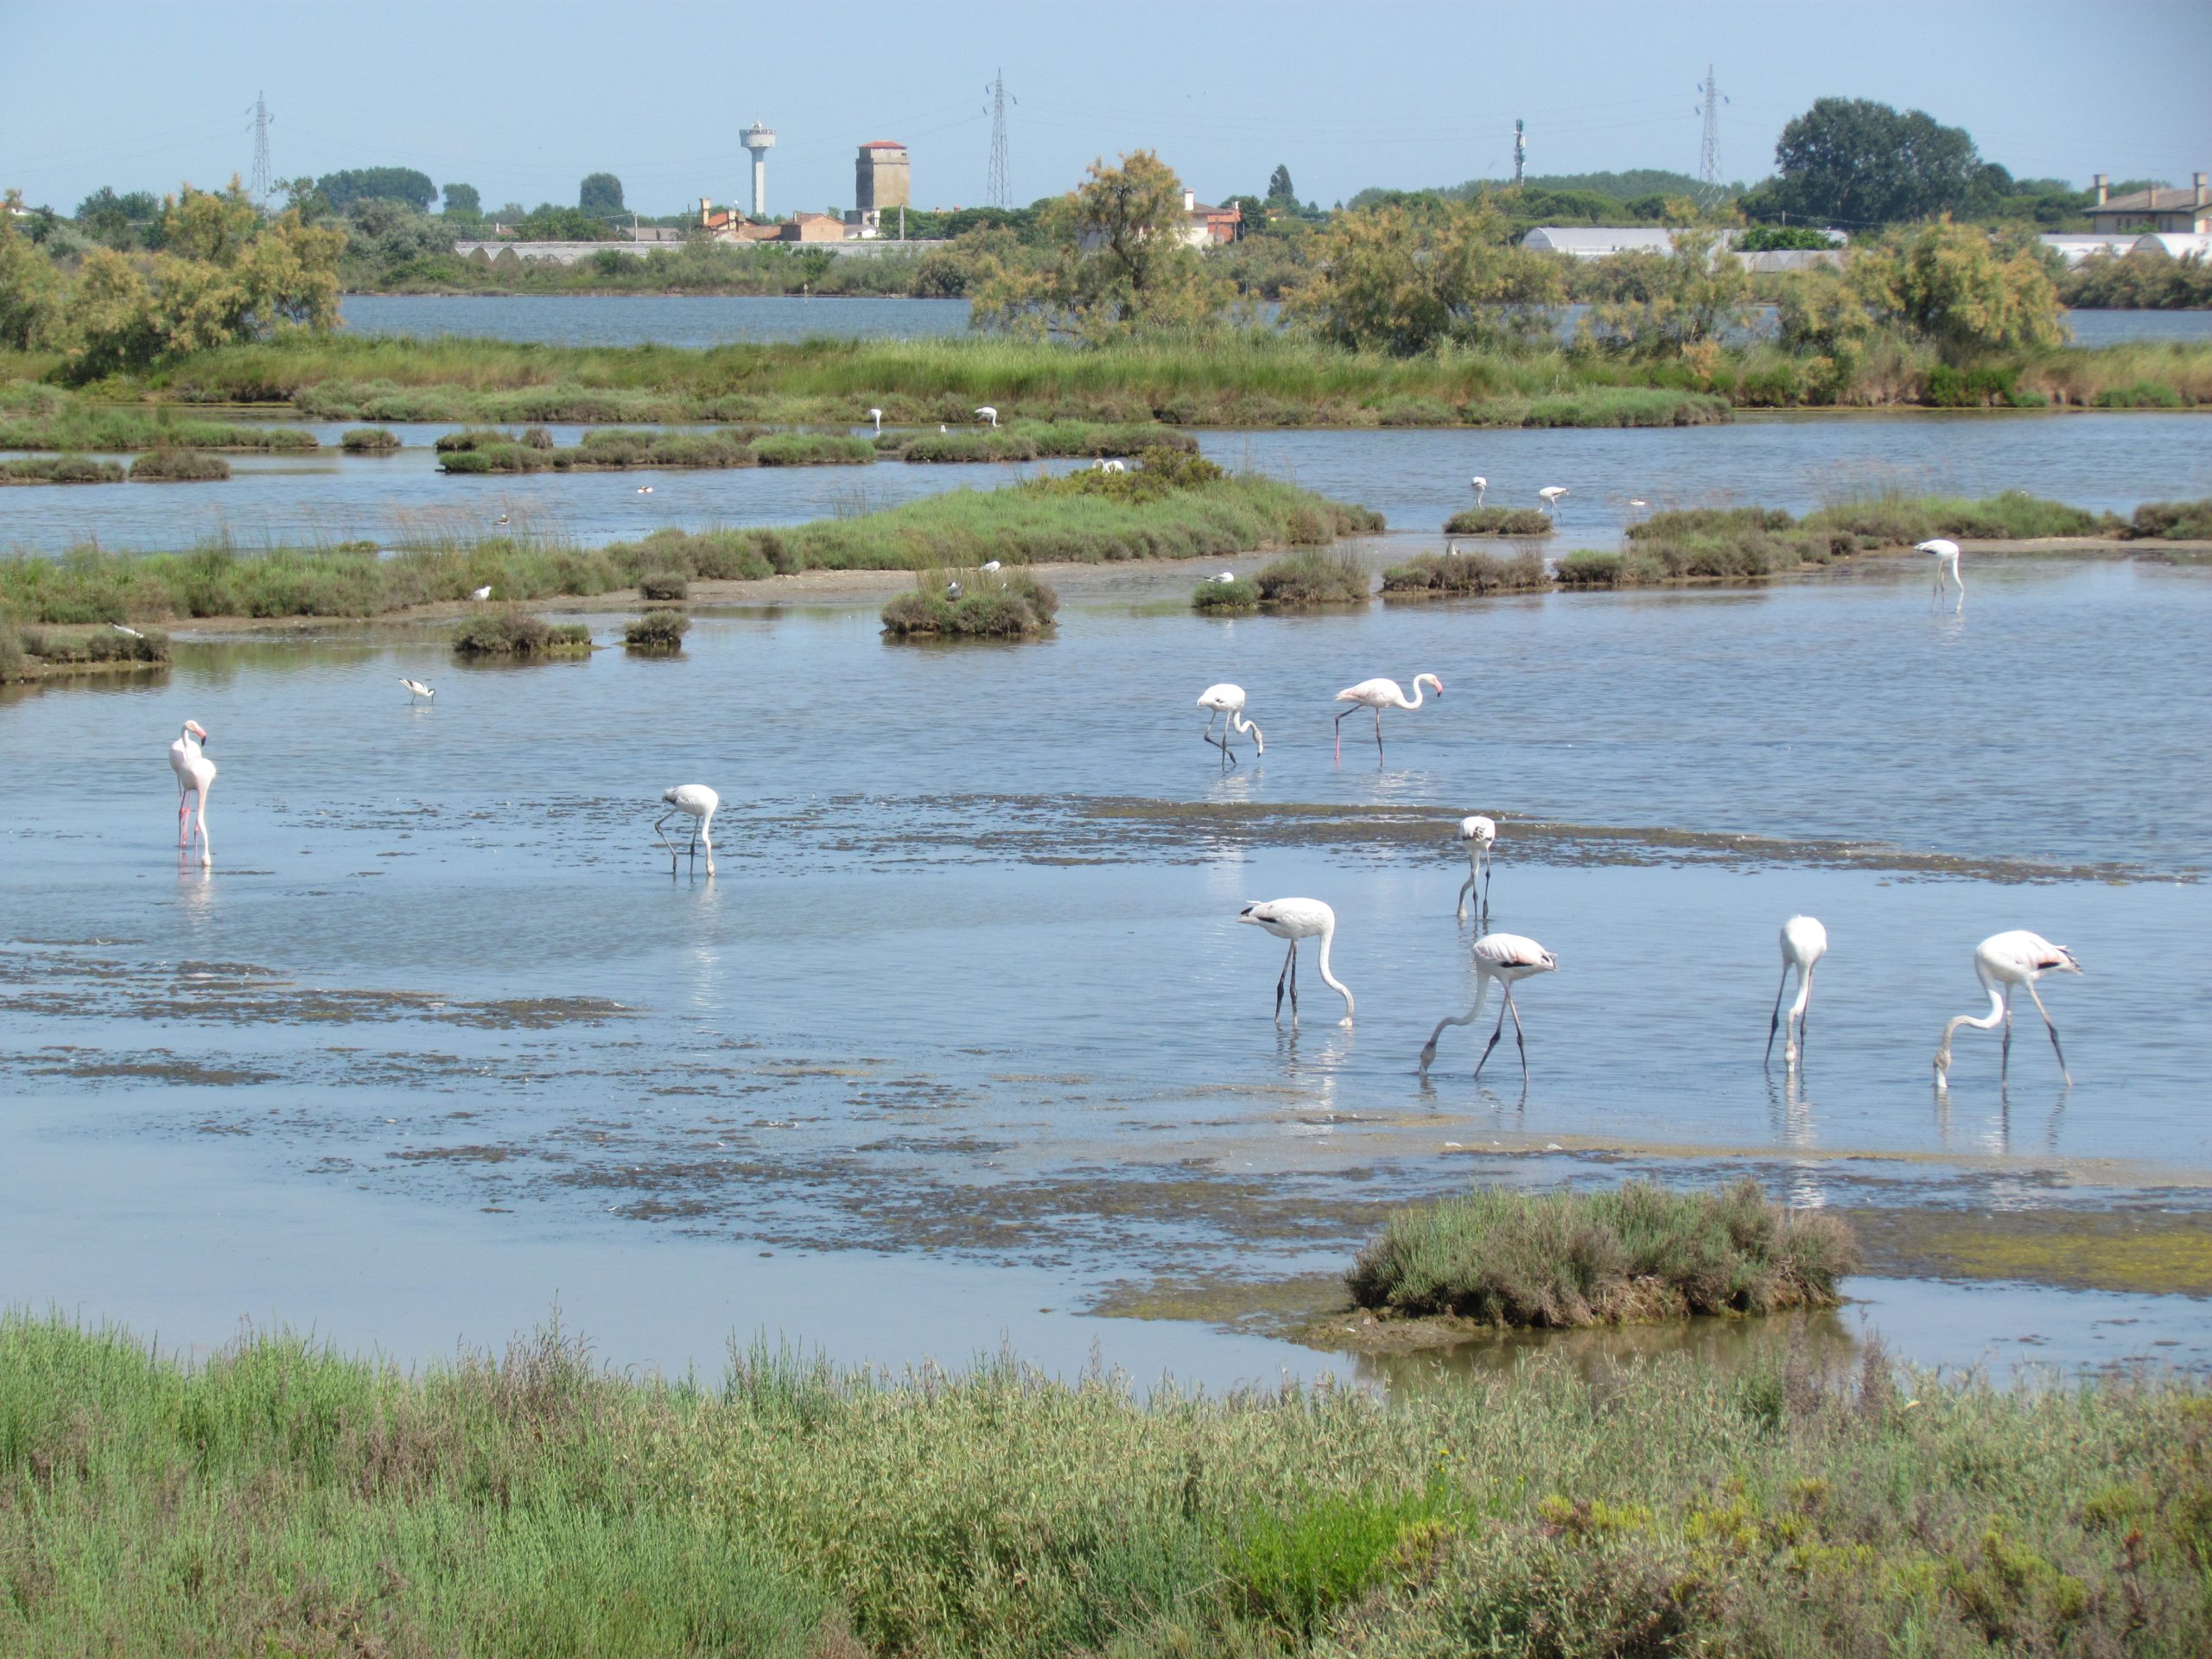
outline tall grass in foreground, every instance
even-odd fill
[[[2212,1643],[2212,1399],[2196,1381],[2113,1382],[2024,1393],[1895,1377],[1876,1351],[1855,1376],[1817,1374],[1786,1350],[1732,1378],[1672,1361],[1584,1376],[1556,1362],[1383,1403],[1344,1389],[1135,1398],[1114,1378],[1052,1382],[1005,1359],[957,1374],[856,1375],[761,1351],[737,1355],[720,1383],[617,1380],[560,1333],[411,1376],[280,1336],[251,1336],[195,1370],[158,1359],[125,1333],[16,1314],[0,1320],[0,1650],[12,1655],[238,1653],[842,1656],[1256,1655],[1840,1656],[1858,1659],[2075,1654],[2182,1659]]]
[[[1768,1313],[1789,1307],[1835,1305],[1838,1279],[1857,1266],[1857,1249],[1847,1224],[1822,1211],[1790,1211],[1767,1200],[1756,1181],[1745,1179],[1720,1192],[1675,1192],[1638,1180],[1601,1192],[1535,1194],[1496,1187],[1396,1211],[1346,1277],[1354,1301],[1362,1306],[1405,1315],[1452,1314],[1498,1325],[1569,1327],[1721,1313]]]

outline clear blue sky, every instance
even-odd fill
[[[2165,176],[2212,168],[2212,121],[2202,88],[2212,55],[2212,4],[2204,0],[1827,0],[1433,3],[1125,0],[1082,6],[940,0],[936,3],[508,0],[105,3],[0,0],[0,183],[67,212],[91,189],[213,185],[251,165],[247,108],[262,91],[274,112],[272,163],[279,176],[391,163],[477,185],[486,203],[573,201],[584,172],[613,170],[640,211],[667,213],[747,188],[738,131],[758,116],[779,131],[768,183],[772,212],[849,204],[856,145],[881,137],[910,144],[918,206],[975,205],[983,200],[989,138],[984,85],[1001,66],[1010,91],[1011,181],[1017,203],[1067,188],[1093,157],[1154,147],[1206,198],[1261,189],[1275,163],[1287,162],[1301,194],[1330,204],[1365,186],[1419,187],[1510,172],[1512,120],[1528,120],[1532,173],[1698,165],[1697,86],[1710,60],[1721,82],[1723,171],[1748,181],[1766,174],[1781,125],[1821,94],[1875,98],[1968,128],[1985,156],[2025,176]]]

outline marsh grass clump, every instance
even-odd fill
[[[1253,578],[1262,606],[1275,608],[1304,608],[1338,605],[1366,605],[1371,596],[1372,577],[1362,558],[1349,550],[1329,552],[1304,549],[1271,562]]]
[[[1042,459],[1129,457],[1155,447],[1197,453],[1197,439],[1166,425],[1067,420],[1015,421],[999,428],[963,426],[944,432],[886,432],[874,441],[875,448],[887,457],[919,463],[1025,461]]]
[[[1198,584],[1193,597],[1193,607],[1202,613],[1230,613],[1256,611],[1262,603],[1259,587],[1249,578],[1239,576],[1228,583],[1209,579]]]
[[[1386,599],[1473,596],[1547,591],[1554,584],[1541,556],[1532,550],[1522,550],[1507,558],[1484,551],[1454,554],[1423,554],[1403,564],[1387,568],[1382,574],[1382,592]]]
[[[96,484],[124,481],[125,473],[122,464],[73,454],[25,456],[0,461],[0,486],[61,485]]]
[[[168,633],[159,630],[141,630],[127,634],[106,626],[90,630],[52,629],[32,626],[16,630],[22,650],[34,660],[52,664],[104,664],[126,663],[160,665],[172,662],[172,645]]]
[[[2212,540],[2212,497],[2191,502],[2147,503],[2139,506],[2124,534],[2130,538],[2159,538],[2178,540]]]
[[[1052,588],[1022,569],[989,572],[975,569],[923,571],[914,589],[894,597],[881,612],[884,635],[891,639],[940,638],[1024,638],[1040,633],[1052,625],[1057,612],[1058,596]],[[956,583],[961,591],[956,598],[950,590]]]
[[[379,426],[353,428],[342,434],[340,441],[342,450],[348,454],[385,454],[397,452],[404,446],[400,438],[386,428]]]
[[[1802,529],[1847,533],[1867,546],[1910,546],[1930,537],[1942,536],[1975,540],[2021,540],[2105,536],[2120,533],[2125,522],[2108,513],[2098,513],[2018,491],[2006,491],[1993,498],[1970,499],[1894,494],[1832,504],[1807,515],[1801,522]]]
[[[229,462],[221,456],[181,449],[156,449],[138,455],[131,463],[128,475],[131,481],[226,481],[232,476]]]
[[[691,626],[690,618],[680,610],[658,609],[647,612],[625,626],[624,644],[629,651],[644,654],[669,654],[680,651],[684,635]]]
[[[846,435],[812,433],[776,433],[756,437],[750,445],[759,466],[843,466],[872,464],[877,458],[877,448],[868,439]]]
[[[1516,537],[1548,536],[1555,532],[1556,525],[1551,516],[1541,510],[1497,505],[1482,505],[1461,511],[1447,520],[1444,529],[1447,535]]]
[[[1835,1306],[1838,1280],[1856,1267],[1857,1248],[1847,1224],[1822,1211],[1791,1211],[1768,1201],[1756,1182],[1746,1179],[1719,1192],[1675,1192],[1638,1180],[1604,1192],[1538,1194],[1494,1187],[1393,1212],[1380,1236],[1363,1249],[1345,1281],[1357,1305],[1401,1316],[1452,1315],[1493,1325],[1566,1328],[1716,1313],[1767,1313],[1787,1307]]]
[[[0,449],[109,453],[186,448],[206,451],[308,451],[320,447],[315,435],[302,429],[255,427],[232,422],[182,416],[168,409],[102,404],[48,386],[28,391],[10,391],[0,397]]]
[[[454,654],[464,657],[509,656],[524,659],[588,654],[592,647],[589,629],[580,624],[550,624],[524,611],[502,610],[484,612],[467,619],[455,631],[452,640]]]
[[[658,570],[641,577],[638,584],[642,599],[658,601],[683,601],[689,596],[689,580],[681,571]]]

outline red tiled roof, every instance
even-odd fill
[[[868,149],[882,148],[892,148],[905,149],[904,144],[896,141],[872,141],[861,146]]]

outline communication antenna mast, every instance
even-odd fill
[[[265,208],[271,191],[270,164],[267,127],[275,118],[267,111],[264,96],[257,92],[256,103],[247,111],[252,115],[255,140],[251,189],[257,205]]]
[[[1708,206],[1718,200],[1725,188],[1720,160],[1718,121],[1719,108],[1729,101],[1719,92],[1713,68],[1709,63],[1707,74],[1700,90],[1703,101],[1697,110],[1703,120],[1700,170],[1700,193]]]
[[[1012,207],[1006,115],[1007,99],[1001,70],[995,73],[994,83],[985,90],[993,93],[993,123],[986,192],[987,206],[1007,210]]]
[[[1515,124],[1514,147],[1514,185],[1517,188],[1522,184],[1524,173],[1525,154],[1525,134],[1523,119],[1516,118]]]

